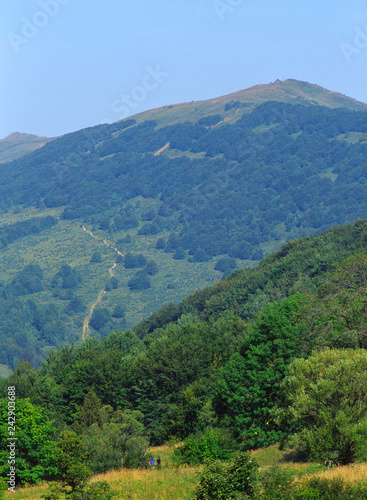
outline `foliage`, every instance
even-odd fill
[[[107,308],[97,308],[99,309],[95,309],[90,320],[90,326],[92,326],[95,330],[99,331],[100,330],[107,324],[110,319],[110,314]]]
[[[101,424],[101,414],[100,414],[102,406],[101,401],[98,397],[93,388],[91,388],[88,393],[84,401],[83,406],[80,407],[76,419],[76,424],[75,426],[80,433],[81,433],[90,427],[93,423]]]
[[[56,483],[51,484],[49,491],[42,497],[45,500],[68,500],[66,499],[75,500],[112,500],[115,496],[110,485],[105,481],[100,481],[96,482],[90,483],[84,487],[77,490],[73,491],[65,487],[60,486],[60,484]]]
[[[4,247],[20,239],[33,234],[37,234],[41,232],[49,229],[53,226],[57,225],[58,221],[54,217],[50,216],[42,217],[32,218],[27,220],[6,225],[0,227],[0,248]]]
[[[174,462],[179,465],[182,464],[197,464],[202,463],[207,459],[211,459],[228,460],[236,448],[236,444],[229,432],[219,429],[210,429],[204,433],[200,433],[195,435],[190,436],[185,440],[184,444],[174,449]]]
[[[279,400],[279,384],[287,372],[288,363],[305,350],[302,330],[299,325],[300,310],[304,299],[300,294],[284,300],[280,305],[276,303],[268,305],[255,320],[247,332],[244,343],[241,348],[241,353],[235,353],[224,367],[220,375],[214,397],[213,405],[221,424],[232,431],[240,439],[244,440],[246,447],[250,448],[266,446],[277,441],[281,437],[282,430],[276,427],[271,416],[271,410]]]
[[[70,487],[72,492],[84,489],[87,484],[89,479],[92,475],[90,464],[87,460],[87,454],[80,437],[73,432],[67,431],[61,435],[57,444],[54,450],[54,458],[58,468],[57,478],[64,487]]]
[[[96,423],[92,424],[83,434],[83,440],[89,457],[91,461],[91,468],[95,473],[104,472],[111,469],[123,468],[136,468],[145,463],[145,457],[148,446],[148,441],[144,434],[144,426],[140,421],[144,417],[140,412],[128,410],[124,412],[119,411],[111,415],[112,421],[108,423],[104,423],[101,427]]]
[[[2,477],[0,477],[0,499],[3,499],[4,495],[4,491],[7,489],[8,485]]]
[[[335,271],[326,275],[314,296],[309,298],[309,302],[305,316],[307,320],[307,329],[309,336],[313,336],[318,339],[318,345],[336,348],[367,348],[367,342],[366,330],[367,326],[365,311],[367,306],[367,299],[365,291],[367,282],[367,257],[364,252],[350,257],[341,263]]]
[[[10,284],[6,287],[5,292],[6,297],[9,296],[15,296],[15,297],[39,292],[43,290],[43,272],[39,265],[32,264],[27,266],[23,270],[18,272],[15,277]]]
[[[151,287],[151,283],[148,274],[144,271],[139,271],[128,281],[128,285],[131,291],[137,291],[144,290]]]
[[[266,500],[303,500],[307,499],[324,500],[360,500],[367,499],[367,485],[364,483],[347,483],[341,478],[326,479],[316,477],[300,481],[294,481],[294,475],[286,469],[276,466],[260,472],[257,497]]]
[[[278,411],[278,420],[284,419],[296,422],[301,426],[301,430],[292,438],[292,442],[299,448],[305,450],[311,458],[321,462],[333,459],[342,464],[347,464],[356,460],[367,460],[367,407],[366,398],[367,376],[367,352],[363,349],[355,349],[333,350],[328,349],[315,353],[307,359],[296,359],[289,367],[289,374],[282,384],[285,396],[285,408]]]
[[[113,498],[113,494],[110,486],[105,482],[101,481],[91,484],[87,484],[92,475],[91,464],[87,460],[87,455],[80,438],[75,433],[67,431],[61,435],[54,451],[54,460],[56,461],[58,469],[57,477],[59,480],[59,484],[55,483],[52,485],[50,490],[43,498],[46,500],[62,500],[69,498],[72,500],[98,500],[101,498],[108,500]]]
[[[94,252],[91,258],[90,262],[93,263],[101,263],[102,261],[102,257],[100,253],[101,252]]]
[[[256,479],[258,464],[252,459],[248,453],[244,452],[236,454],[231,461],[227,464],[214,460],[209,460],[205,463],[203,471],[199,473],[200,482],[195,492],[193,499],[198,500],[234,499],[239,498],[237,494],[245,494],[249,498],[254,498]]]
[[[30,483],[37,483],[54,475],[57,469],[52,463],[53,454],[54,454],[51,438],[55,430],[52,424],[48,419],[47,411],[43,408],[34,405],[30,403],[29,399],[17,399],[15,401],[15,416],[16,426],[15,433],[16,439],[15,443],[16,457],[16,482],[21,484]],[[0,410],[1,414],[0,425],[0,466],[4,475],[8,474],[10,465],[8,462],[9,456],[9,442],[8,421],[8,399],[0,399]]]
[[[55,275],[52,281],[52,287],[60,287],[66,289],[74,288],[78,286],[81,282],[81,278],[78,272],[69,265],[67,264],[63,264],[59,272]]]

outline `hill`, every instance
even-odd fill
[[[244,442],[247,448],[259,448],[275,442],[294,429],[275,425],[270,412],[281,400],[280,382],[287,373],[288,365],[297,357],[307,358],[317,348],[351,349],[366,348],[365,306],[367,221],[358,221],[350,225],[331,229],[322,234],[290,242],[252,269],[239,270],[218,285],[188,296],[177,306],[164,307],[133,330],[117,331],[99,341],[91,337],[78,347],[68,346],[52,351],[37,371],[28,363],[21,361],[9,379],[0,381],[0,395],[5,395],[9,384],[17,387],[18,398],[30,398],[32,403],[48,408],[61,429],[65,425],[78,426],[80,412],[93,387],[106,413],[104,419],[114,411],[138,411],[146,433],[153,444],[160,444],[170,439],[181,440],[196,432],[203,432],[210,426],[229,430],[235,438]]]
[[[316,105],[332,108],[345,108],[356,111],[367,111],[367,105],[354,99],[310,83],[292,79],[288,79],[283,81],[277,80],[271,83],[258,85],[222,96],[217,98],[173,105],[169,105],[137,114],[133,118],[139,123],[148,120],[156,120],[160,126],[173,125],[187,120],[195,122],[211,114],[224,113],[225,121],[234,121],[238,119],[245,113],[262,103],[270,101],[309,106]]]
[[[288,80],[259,86],[217,99],[165,107],[109,125],[100,125],[55,139],[24,157],[0,165],[2,181],[0,188],[0,256],[2,263],[0,274],[1,364],[14,368],[22,357],[37,366],[53,347],[92,336],[101,339],[114,330],[131,328],[169,302],[177,303],[194,290],[202,289],[227,276],[237,268],[252,266],[287,241],[320,232],[339,224],[346,224],[367,216],[366,156],[367,126],[366,105],[308,83]]]
[[[9,135],[0,141],[0,163],[8,162],[26,155],[42,147],[47,143],[51,141],[52,139],[44,137],[40,137],[35,135],[15,132]]]

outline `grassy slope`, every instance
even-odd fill
[[[75,294],[81,298],[87,306],[94,302],[109,280],[109,271],[117,256],[116,252],[103,243],[104,238],[114,246],[117,241],[129,234],[133,242],[119,248],[123,252],[143,253],[148,260],[153,260],[158,264],[159,272],[151,278],[152,288],[142,291],[132,293],[126,284],[138,269],[125,269],[121,262],[113,271],[119,282],[119,288],[107,293],[98,307],[107,307],[111,312],[117,304],[123,304],[127,310],[126,319],[129,327],[133,326],[169,301],[178,302],[194,290],[201,289],[219,280],[223,274],[213,269],[217,259],[202,263],[189,263],[185,260],[174,260],[171,253],[165,253],[154,248],[159,237],[167,238],[169,233],[163,232],[153,236],[137,235],[139,227],[123,232],[118,232],[111,235],[87,225],[88,230],[92,230],[99,240],[93,238],[83,230],[80,221],[60,220],[58,225],[47,231],[21,239],[0,251],[1,266],[0,271],[0,282],[5,283],[9,282],[21,268],[31,263],[37,262],[44,271],[45,291],[27,297],[42,303],[53,302],[62,309],[67,303],[52,296],[52,290],[47,288],[63,263],[71,265],[82,275],[82,286],[74,290]],[[10,213],[0,215],[0,226],[13,223],[33,217],[51,215],[56,217],[60,215],[62,208],[44,210],[28,209],[18,213]],[[88,311],[73,318],[73,330],[81,336],[83,320]],[[155,206],[156,200],[139,198],[141,212],[144,212]],[[97,251],[101,253],[102,262],[98,264],[90,264],[91,255]],[[242,267],[250,262],[238,260],[238,265]]]
[[[367,104],[362,103],[343,95],[306,82],[289,79],[284,81],[278,81],[268,84],[258,85],[223,96],[207,100],[170,105],[143,112],[132,117],[139,123],[148,120],[156,120],[160,126],[166,126],[189,120],[194,122],[208,115],[220,114],[226,122],[239,119],[244,113],[248,113],[254,106],[269,101],[274,101],[298,104],[311,105],[316,104],[332,108],[345,107],[349,109],[362,111],[367,109]],[[223,107],[232,101],[238,101],[249,105],[242,108],[234,107],[227,111],[223,112]]]
[[[14,160],[34,151],[40,148],[53,139],[44,137],[40,137],[35,135],[29,134],[22,134],[16,131],[0,141],[0,163]]]
[[[171,460],[173,449],[165,446],[150,449],[153,456],[160,456],[162,460],[162,467],[161,471],[148,469],[136,470],[120,469],[96,476],[93,481],[102,480],[107,481],[112,487],[117,499],[142,500],[190,500],[194,490],[198,483],[196,473],[199,467],[188,467],[172,468],[169,464]],[[279,465],[285,468],[300,480],[314,476],[330,478],[338,476],[349,482],[358,482],[366,478],[367,472],[367,464],[359,464],[331,469],[327,469],[319,464],[309,463],[285,462],[286,452],[281,452],[276,444],[267,448],[255,451],[253,455],[258,461],[262,469],[274,465]],[[7,492],[4,499],[25,500],[41,500],[48,487],[44,484],[34,487],[20,488],[14,493]]]

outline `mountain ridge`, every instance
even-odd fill
[[[234,104],[238,100],[240,104],[248,104],[240,110],[233,105],[234,110],[228,109],[228,117],[239,119],[245,112],[249,112],[258,104],[271,100],[296,104],[311,105],[317,104],[332,108],[345,107],[349,109],[367,111],[367,104],[337,92],[326,89],[318,85],[294,79],[280,80],[266,84],[260,84],[217,97],[203,100],[166,105],[132,115],[113,123],[118,123],[130,119],[134,119],[139,123],[149,119],[155,119],[160,126],[179,123],[183,118],[194,121],[205,116],[204,109],[210,108],[212,114],[223,111],[223,106]]]

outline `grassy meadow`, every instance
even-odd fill
[[[162,470],[152,469],[125,469],[115,470],[95,476],[92,481],[105,481],[110,484],[118,500],[190,500],[198,483],[197,474],[199,467],[172,467],[173,446],[152,447],[149,451],[155,458],[160,455],[162,462]],[[291,461],[291,454],[290,450],[280,451],[278,445],[274,445],[252,452],[253,457],[260,463],[260,470],[273,466],[279,466],[286,469],[293,476],[295,481],[301,481],[314,477],[321,477],[329,479],[339,477],[348,482],[353,483],[367,480],[367,464],[356,464],[328,469],[324,466],[314,463]],[[5,499],[22,500],[41,500],[48,488],[47,484],[22,488],[18,488],[15,493],[6,492]]]

